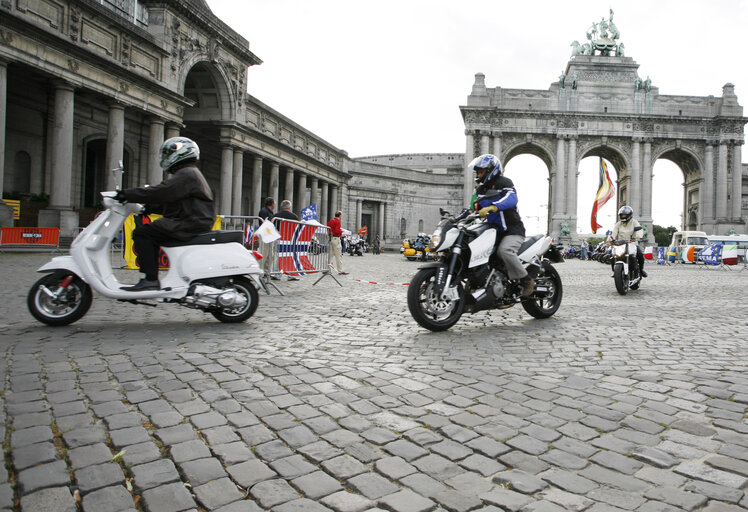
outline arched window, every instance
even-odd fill
[[[424,222],[421,218],[418,223],[418,231],[419,233],[423,232],[424,226]]]
[[[407,232],[406,227],[407,229],[407,223],[405,218],[401,218],[400,221],[400,235],[402,239],[406,236]]]

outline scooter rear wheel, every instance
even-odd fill
[[[221,310],[211,311],[211,314],[220,321],[226,323],[237,323],[245,321],[255,313],[259,303],[259,294],[252,281],[244,277],[233,277],[233,287],[236,292],[246,298],[247,302],[243,307],[237,309],[225,308]]]
[[[62,326],[71,324],[84,316],[91,306],[93,297],[90,287],[77,276],[62,272],[56,272],[40,278],[31,288],[27,297],[27,306],[32,316],[39,321],[51,326]],[[60,289],[61,284],[69,277],[73,278],[64,290]]]

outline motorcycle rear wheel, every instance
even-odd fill
[[[91,288],[77,276],[73,275],[73,279],[63,292],[57,297],[53,297],[44,291],[42,286],[54,294],[59,292],[62,281],[71,275],[63,272],[57,272],[45,276],[38,280],[31,288],[27,297],[27,306],[32,316],[37,320],[51,326],[62,326],[71,324],[84,316],[91,306],[93,298]]]
[[[549,290],[544,297],[533,298],[523,301],[522,305],[526,312],[535,318],[542,319],[550,317],[559,309],[563,295],[563,288],[561,279],[555,268],[551,265],[547,265],[542,268],[540,273],[536,279],[536,283],[542,283],[548,286]]]
[[[252,281],[244,277],[235,277],[232,279],[234,290],[247,299],[247,303],[241,308],[236,310],[232,309],[226,309],[211,311],[211,314],[220,321],[226,323],[237,323],[245,321],[255,313],[259,303],[259,294]]]
[[[456,301],[444,300],[438,297],[434,289],[438,268],[426,268],[418,271],[410,283],[407,294],[408,306],[411,314],[418,324],[427,329],[437,332],[447,330],[459,320],[464,310],[464,291],[461,284],[457,283],[459,297]]]
[[[626,295],[628,288],[628,276],[625,276],[623,270],[623,264],[617,264],[614,268],[614,277],[616,289],[620,295]]]

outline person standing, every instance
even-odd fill
[[[381,242],[378,233],[375,237],[373,244],[373,254],[378,255],[380,254],[380,250]]]
[[[331,247],[332,255],[335,260],[335,267],[340,275],[347,275],[348,273],[343,271],[341,238],[342,234],[342,228],[340,219],[342,215],[342,211],[336,211],[335,216],[326,224],[330,228],[331,240]]]
[[[274,215],[275,204],[275,200],[271,197],[267,197],[264,201],[264,207],[259,211],[258,216],[263,219],[263,221],[268,219],[272,219]]]
[[[280,210],[272,218],[281,235],[281,240],[290,240],[297,226],[295,223],[285,223],[276,220],[284,219],[288,220],[299,221],[299,217],[291,211],[292,207],[292,204],[290,200],[283,200],[280,204]],[[300,278],[287,274],[288,281],[296,281]]]

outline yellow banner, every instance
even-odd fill
[[[159,214],[137,215],[142,219],[137,222],[135,214],[132,214],[127,217],[123,226],[124,244],[124,258],[126,262],[125,269],[140,269],[137,260],[137,256],[133,249],[132,231],[139,225],[152,222],[163,216]],[[169,268],[168,256],[161,250],[159,252],[159,268],[163,270]],[[222,218],[218,215],[212,229],[215,230],[220,230],[221,226]],[[148,218],[148,222],[143,222],[144,218]]]
[[[20,205],[21,201],[17,200],[3,199],[2,201],[13,209],[13,219],[15,220],[19,220],[20,218]]]

